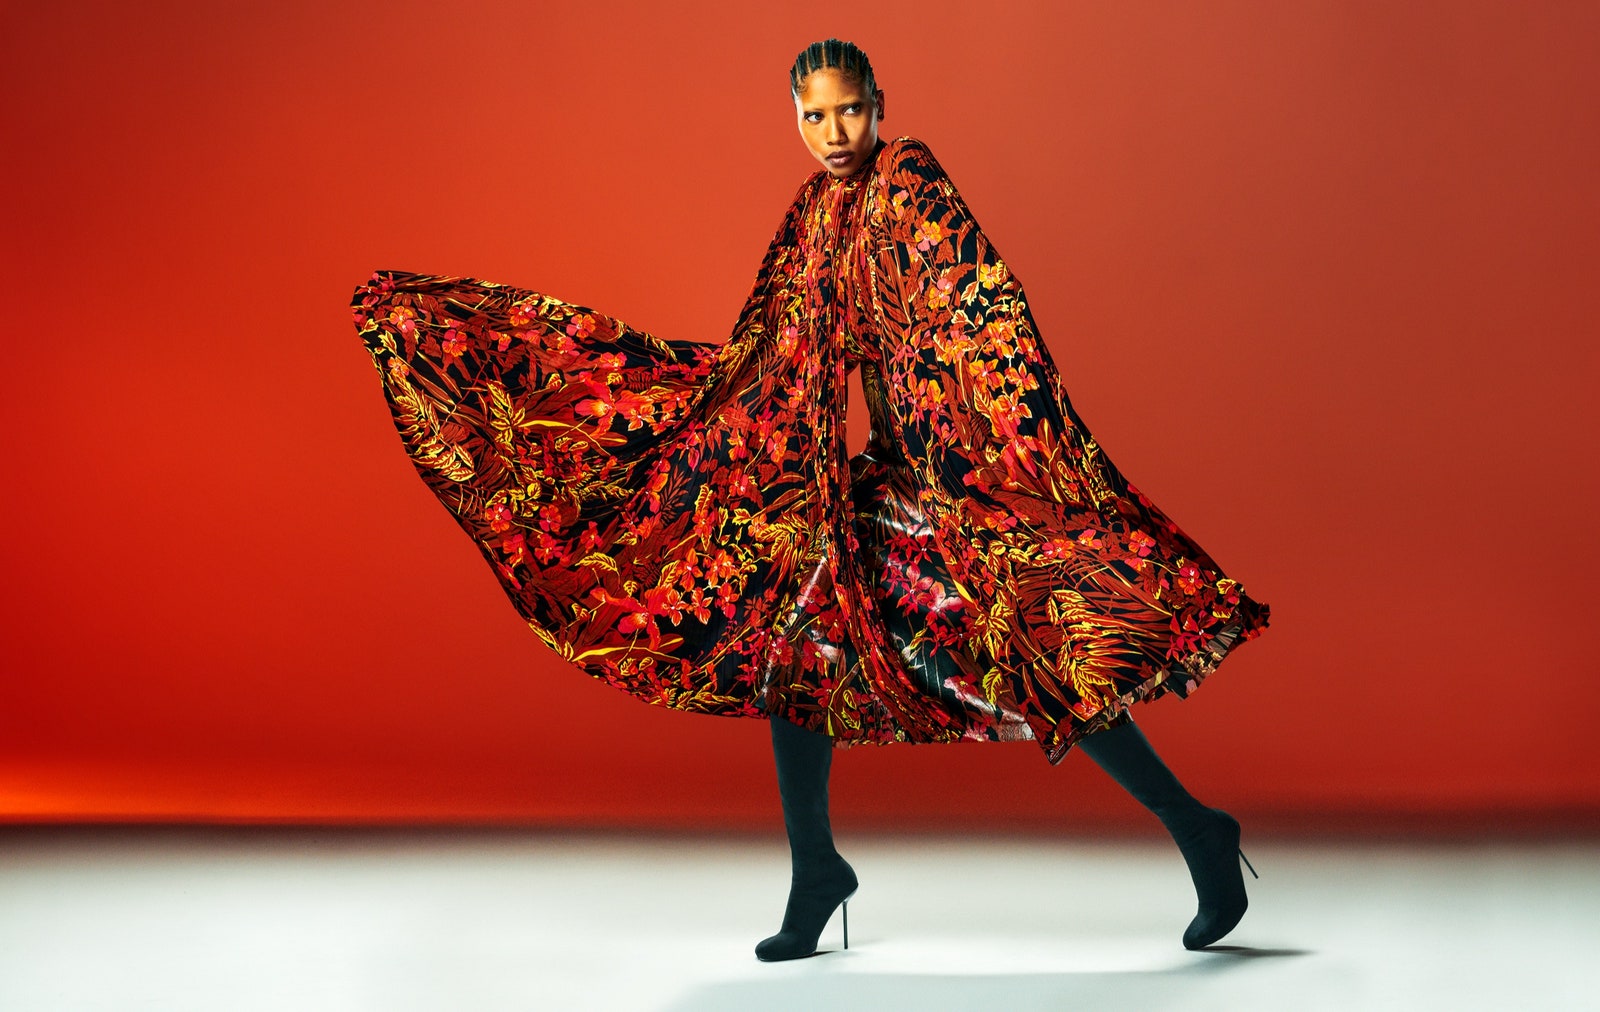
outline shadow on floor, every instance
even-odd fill
[[[822,953],[814,960],[797,962],[815,966],[818,972],[790,973],[772,981],[744,980],[699,986],[665,1007],[670,1012],[777,1012],[824,1009],[914,1009],[920,1012],[948,1009],[1047,1009],[1060,1008],[1156,1010],[1197,1008],[1197,985],[1214,985],[1221,976],[1263,959],[1313,955],[1309,949],[1215,946],[1206,951],[1219,957],[1172,969],[1137,971],[984,975],[969,974],[866,973],[824,963],[830,953]]]

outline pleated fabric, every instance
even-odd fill
[[[810,176],[786,212],[731,336],[724,342],[662,340],[600,312],[527,289],[462,277],[379,271],[353,295],[355,326],[376,364],[398,432],[419,473],[482,553],[514,607],[539,639],[581,670],[654,705],[721,716],[779,716],[832,736],[837,744],[1032,739],[1057,763],[1077,739],[1122,718],[1131,705],[1171,692],[1186,696],[1234,649],[1266,629],[1269,612],[1114,467],[1073,408],[1032,319],[1024,292],[924,143],[899,137],[851,177]],[[847,373],[859,367],[871,425],[866,451],[851,458],[843,442]],[[550,706],[562,706],[561,685],[549,685]]]

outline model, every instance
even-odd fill
[[[769,719],[793,871],[782,929],[755,949],[766,961],[806,956],[858,881],[831,838],[826,789],[833,747],[866,742],[1034,741],[1055,764],[1076,744],[1162,821],[1177,843],[1197,888],[1198,912],[1182,938],[1189,949],[1217,942],[1246,911],[1237,821],[1191,797],[1155,754],[1127,711],[1169,691],[1185,697],[1233,650],[1265,629],[1269,613],[1117,470],[1072,408],[1015,274],[996,252],[927,146],[909,137],[883,142],[884,95],[862,50],[832,38],[804,49],[789,74],[800,135],[823,168],[805,180],[776,233],[732,335],[725,343],[661,340],[602,313],[529,290],[467,278],[380,271],[354,294],[355,324],[378,367],[396,424],[419,473],[481,550],[528,627],[571,664],[652,704],[700,713]],[[866,451],[850,458],[843,443],[847,372],[859,368],[871,424]]]

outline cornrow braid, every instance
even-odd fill
[[[791,94],[798,96],[805,80],[811,73],[824,68],[836,69],[858,81],[869,96],[878,90],[870,63],[865,53],[853,43],[831,38],[824,41],[812,43],[799,54],[790,72]]]

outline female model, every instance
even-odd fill
[[[1237,821],[1191,797],[1150,748],[1127,708],[1170,691],[1185,697],[1233,649],[1266,628],[1269,613],[1115,468],[1072,408],[1013,271],[996,253],[927,147],[914,139],[879,140],[884,104],[865,53],[832,38],[803,50],[789,75],[802,139],[824,168],[803,183],[769,248],[728,342],[664,341],[598,312],[533,291],[466,278],[381,271],[354,294],[355,323],[377,364],[399,433],[420,473],[480,549],[530,629],[577,667],[651,703],[699,713],[768,718],[793,866],[782,930],[755,948],[765,961],[810,956],[828,919],[857,889],[856,875],[832,845],[826,782],[833,747],[860,743],[1034,740],[1055,764],[1076,744],[1164,823],[1187,861],[1199,909],[1182,940],[1191,949],[1215,943],[1246,911]],[[849,458],[843,431],[847,370],[859,367],[871,425],[866,451]]]

